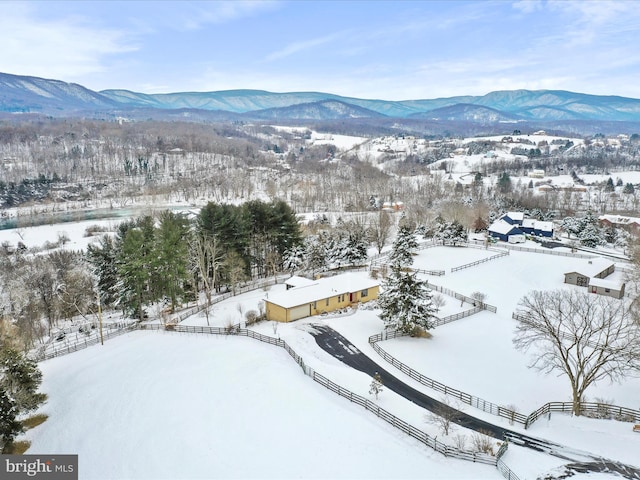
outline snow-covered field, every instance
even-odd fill
[[[358,407],[336,396],[304,375],[284,350],[248,339],[147,332],[134,332],[109,341],[102,347],[91,348],[40,364],[44,374],[43,390],[49,394],[49,400],[42,410],[50,415],[49,420],[27,435],[33,444],[27,453],[78,453],[79,471],[81,479],[308,478],[446,478],[500,478],[498,471],[492,467],[444,458]]]
[[[44,375],[43,391],[50,396],[42,411],[49,414],[49,420],[26,435],[33,443],[28,453],[79,453],[82,478],[424,478],[479,478],[501,478],[494,468],[444,458],[363,410],[334,395],[307,378],[283,350],[247,339],[148,332],[135,332],[41,364]],[[525,415],[546,402],[570,399],[568,381],[554,374],[544,375],[527,367],[531,356],[513,349],[511,341],[515,324],[511,316],[520,298],[533,289],[577,288],[563,284],[563,273],[587,262],[583,259],[513,251],[507,256],[453,273],[450,268],[497,254],[488,250],[453,247],[435,247],[419,251],[413,267],[446,270],[445,276],[429,277],[429,281],[467,295],[477,291],[487,294],[486,302],[498,307],[497,314],[484,312],[435,329],[431,339],[402,338],[381,343],[385,350],[425,375],[460,390],[504,406],[512,405]],[[361,395],[368,396],[369,377],[351,369],[319,348],[309,333],[315,323],[331,325],[382,366],[416,388],[439,399],[442,395],[412,381],[381,359],[368,344],[366,339],[384,328],[375,310],[361,309],[352,315],[305,319],[291,324],[260,323],[251,328],[264,334],[285,339],[313,369]],[[527,433],[638,466],[637,455],[640,437],[628,423],[585,419],[556,414],[536,422]],[[261,299],[284,288],[283,284],[230,298],[214,306],[209,321],[213,327],[240,322],[247,310],[258,310]],[[553,470],[563,462],[512,446],[505,459],[521,479],[538,477]],[[378,400],[381,406],[440,440],[447,441],[437,427],[425,421],[424,411],[386,389]],[[630,378],[621,384],[598,384],[587,390],[588,399],[602,398],[637,410],[640,393],[640,379]],[[76,249],[89,222],[22,229],[24,240],[55,241],[59,229],[68,233]],[[442,316],[469,308],[446,295]],[[507,421],[464,406],[469,413],[507,427]],[[208,324],[202,312],[183,321],[190,326]],[[451,435],[471,435],[457,426]],[[2,231],[1,235],[16,236],[14,231]]]
[[[69,238],[69,242],[64,245],[64,248],[74,250],[84,250],[90,243],[95,242],[98,237],[102,233],[97,233],[96,236],[85,236],[85,229],[96,226],[110,232],[114,232],[118,224],[125,219],[119,220],[91,220],[50,225],[32,226],[14,229],[10,229],[0,230],[0,243],[6,242],[15,247],[20,241],[28,248],[41,248],[46,242],[55,243],[61,235]]]

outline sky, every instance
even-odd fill
[[[124,89],[145,93],[258,89],[275,92],[320,91],[351,97],[391,100],[424,99],[465,95],[482,95],[497,90],[532,89],[556,89],[602,95],[616,95],[640,98],[640,1],[557,0],[479,1],[268,1],[165,1],[34,1],[22,2],[0,1],[0,72],[43,77],[78,83],[93,90]]]

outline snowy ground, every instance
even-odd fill
[[[495,468],[443,457],[356,406],[338,397],[303,375],[284,350],[248,339],[147,332],[134,332],[109,341],[104,347],[94,347],[41,364],[45,379],[42,389],[49,394],[49,400],[42,410],[49,414],[49,420],[27,435],[33,444],[27,453],[78,453],[80,479],[301,478],[424,478],[427,471],[430,478],[470,478],[497,479],[501,477]]]
[[[493,468],[445,459],[360,409],[311,382],[282,350],[246,339],[136,332],[42,364],[45,379],[43,389],[51,399],[42,409],[51,416],[47,422],[26,435],[34,443],[28,453],[80,453],[81,478],[416,478],[429,471],[432,478],[499,478]],[[446,275],[428,280],[467,295],[479,290],[487,295],[486,301],[498,308],[497,314],[484,312],[435,329],[431,340],[405,338],[382,342],[384,349],[428,377],[500,405],[513,405],[526,414],[546,402],[570,399],[566,379],[527,369],[530,356],[512,349],[513,321],[510,317],[520,298],[532,289],[575,288],[563,284],[563,274],[586,262],[582,259],[512,251],[510,255],[451,274],[450,268],[497,254],[479,249],[437,247],[421,250],[413,265],[418,268],[446,270]],[[318,347],[309,332],[314,323],[328,324],[340,332],[376,362],[416,388],[439,399],[442,395],[410,380],[381,359],[368,344],[366,339],[384,328],[374,310],[361,309],[352,315],[317,317],[288,324],[261,323],[250,328],[286,340],[313,369],[357,393],[368,397],[369,377],[348,368]],[[628,423],[577,418],[558,414],[537,421],[527,433],[636,465],[640,437]],[[285,288],[281,284],[234,297],[214,306],[209,323],[214,327],[240,322],[247,310],[258,310],[262,298]],[[504,460],[523,480],[544,475],[560,465],[561,461],[512,446]],[[378,401],[384,408],[441,440],[445,440],[435,425],[427,423],[424,411],[385,390]],[[640,379],[628,379],[621,385],[598,384],[586,392],[590,399],[603,398],[620,405],[639,409]],[[25,239],[54,241],[60,228],[77,243],[86,226],[101,222],[91,221],[21,230]],[[443,316],[469,308],[445,295],[446,304],[439,314]],[[507,421],[464,406],[466,412],[507,427]],[[183,324],[207,325],[203,313],[188,318]],[[457,426],[452,435],[472,435]],[[377,462],[383,450],[386,461]],[[6,230],[1,235],[17,235]]]
[[[65,244],[64,248],[74,250],[84,250],[91,243],[96,241],[102,233],[98,232],[95,236],[85,236],[86,229],[90,227],[97,226],[110,232],[114,232],[117,226],[123,219],[117,220],[91,220],[50,225],[35,226],[12,229],[0,230],[0,243],[6,242],[15,247],[20,241],[28,248],[41,248],[47,242],[53,243],[57,241],[59,236],[63,235],[68,237],[70,241]]]

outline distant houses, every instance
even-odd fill
[[[554,227],[552,222],[544,222],[533,219],[524,218],[524,212],[507,212],[489,226],[488,231],[490,236],[505,242],[514,243],[523,243],[526,239],[526,235],[530,235],[549,238],[553,237]]]
[[[624,297],[625,287],[625,283],[620,281],[608,279],[609,275],[615,271],[615,264],[611,261],[601,257],[597,257],[589,260],[575,270],[566,272],[564,283],[585,287],[592,293],[613,297],[618,299]]]
[[[331,312],[362,303],[377,299],[379,292],[379,281],[353,274],[345,274],[332,277],[310,280],[300,277],[293,277],[286,282],[287,290],[265,298],[265,307],[267,319],[280,322],[289,322],[315,315]]]
[[[603,226],[611,227],[616,228],[621,228],[635,235],[640,236],[640,218],[636,217],[632,217],[617,215],[603,215],[598,217],[599,223]]]

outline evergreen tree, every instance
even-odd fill
[[[443,245],[447,244],[451,244],[455,245],[466,242],[468,238],[466,230],[462,224],[456,220],[452,222],[444,222],[444,221],[437,223],[434,235],[434,239],[441,241]]]
[[[342,257],[347,264],[352,265],[360,265],[366,262],[368,257],[367,250],[369,244],[367,238],[366,230],[360,225],[352,224],[349,229],[346,236]]]
[[[23,354],[17,350],[12,348],[4,348],[0,354],[0,385],[7,393],[15,403],[16,408],[18,412],[27,412],[35,409],[45,400],[46,396],[37,392],[42,380],[42,374],[38,367],[36,362],[28,358]]]
[[[602,235],[599,228],[595,225],[591,224],[587,224],[585,228],[581,231],[578,237],[579,240],[582,245],[590,248],[594,248],[603,243]]]
[[[635,188],[633,184],[631,183],[626,183],[622,191],[622,193],[627,194],[634,194],[635,190]]]
[[[283,266],[284,270],[289,272],[292,274],[297,271],[302,269],[305,263],[305,250],[303,246],[295,245],[286,251],[283,257]]]
[[[397,264],[391,268],[391,275],[383,282],[383,290],[378,299],[378,306],[381,310],[380,317],[383,321],[386,329],[392,329],[413,335],[422,330],[428,330],[433,327],[432,318],[436,310],[431,301],[431,291],[428,287],[427,282],[418,279],[415,273],[402,271]]]
[[[117,259],[118,253],[116,244],[114,240],[111,236],[106,235],[101,237],[97,245],[90,244],[87,248],[87,257],[93,268],[93,272],[98,280],[98,286],[101,302],[107,306],[112,306],[117,302],[118,296],[118,281]]]
[[[605,186],[604,190],[607,192],[612,192],[616,189],[615,188],[613,181],[611,177],[609,177],[605,185]]]
[[[397,236],[393,244],[389,258],[389,262],[392,266],[396,265],[401,268],[410,266],[413,262],[413,252],[417,249],[418,244],[414,234],[406,225],[401,225],[398,230]]]
[[[17,420],[18,412],[16,404],[12,399],[3,385],[0,384],[0,453],[2,453],[4,448],[14,440],[17,435],[23,431],[23,425]]]
[[[504,194],[510,192],[512,188],[512,185],[510,177],[508,173],[504,172],[499,175],[497,183],[497,188],[500,193]]]
[[[172,312],[176,307],[179,301],[185,294],[184,285],[189,277],[188,264],[188,225],[186,219],[167,210],[161,213],[159,227],[155,232],[152,258],[154,286],[152,301],[165,297],[170,300]]]
[[[304,269],[313,273],[325,269],[327,265],[329,258],[327,249],[328,237],[325,232],[315,236],[310,236],[305,239],[305,265]]]
[[[149,281],[150,277],[149,266],[151,262],[150,253],[145,255],[145,241],[143,232],[138,227],[126,231],[119,253],[117,263],[117,269],[120,280],[118,284],[119,290],[119,302],[125,312],[137,316],[140,320],[144,319],[144,305],[148,303]]]

